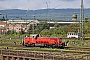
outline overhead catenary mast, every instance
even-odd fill
[[[46,2],[47,8],[46,20],[48,20],[48,2]]]
[[[84,28],[83,30],[84,26],[84,9],[83,0],[81,0],[81,11],[80,16],[81,14],[80,19],[80,40],[83,40],[83,32]]]

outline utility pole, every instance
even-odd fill
[[[6,37],[7,28],[7,24],[8,18],[7,17],[7,13],[5,14],[6,16],[6,20],[5,18],[6,22],[5,31],[5,35]]]
[[[81,0],[81,11],[80,16],[81,14],[80,19],[80,40],[83,40],[83,36],[84,24],[84,9],[83,0]]]
[[[47,8],[46,20],[49,20],[47,19],[48,17],[48,2],[46,2]]]
[[[33,16],[33,27],[32,25],[33,29],[33,35],[34,33],[34,27],[35,21],[34,23],[35,19],[35,16]]]
[[[49,22],[48,25],[49,23],[49,28],[50,26],[50,22],[51,16],[49,12],[50,6],[50,2],[46,2],[47,6],[47,12],[46,17],[46,21]]]

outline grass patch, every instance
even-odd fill
[[[7,49],[7,48],[8,47],[8,49],[15,49],[14,50],[18,47],[14,47],[8,46],[0,46],[0,49]]]
[[[62,40],[65,42],[69,41],[68,42],[68,46],[79,47],[90,47],[90,40]]]

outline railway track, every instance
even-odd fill
[[[33,51],[19,50],[14,50],[2,49],[1,51],[0,49],[0,54],[3,55],[15,56],[19,57],[17,56],[27,57],[36,58],[40,58],[44,60],[49,60],[47,59],[56,60],[61,60],[59,59],[64,60],[71,60],[69,59],[73,60],[77,59],[77,60],[81,59],[85,60],[88,56],[88,60],[90,57],[90,52],[76,52],[63,50],[61,51],[55,51],[57,50],[53,51],[46,51],[48,50],[40,51]]]
[[[4,46],[8,47],[9,46],[13,48],[13,47],[17,47],[15,48],[19,50],[20,49],[27,48],[31,48],[32,49],[34,47],[27,47],[23,46],[20,44],[15,45],[13,44],[0,44],[0,46]],[[90,51],[90,48],[88,47],[66,47],[68,46],[64,47],[63,49],[70,50],[77,50],[86,51]],[[45,46],[45,48],[46,48],[46,47]],[[54,49],[54,48],[53,47],[53,49]],[[59,49],[59,48],[58,47],[58,49]]]
[[[90,48],[88,47],[64,47],[67,48],[69,50],[77,50],[86,51],[90,51]]]
[[[50,50],[43,50],[45,49],[41,50],[39,48],[39,51],[34,51],[33,47],[27,47],[20,45],[22,44],[17,44],[15,45],[14,43],[10,44],[7,43],[7,41],[0,43],[0,46],[3,46],[1,47],[5,46],[3,49],[1,48],[0,53],[2,56],[7,55],[5,56],[10,56],[15,57],[13,56],[17,57],[21,57],[34,58],[40,58],[42,60],[90,60],[90,51],[89,53],[90,49],[90,48],[86,48],[76,47],[65,47],[65,49],[61,49],[55,50],[54,49]],[[5,47],[13,47],[11,48],[5,49],[7,48]],[[15,50],[12,49],[15,47]],[[72,37],[71,41],[73,39]],[[65,37],[64,39],[66,39]]]
[[[35,58],[39,58],[43,60],[51,60],[49,59],[54,60],[61,60],[59,59],[64,60],[81,60],[79,59],[84,60],[90,60],[90,51],[89,53],[90,49],[90,48],[85,48],[71,47],[64,47],[68,50],[63,49],[53,50],[55,49],[49,50],[41,50],[39,49],[38,51],[34,51],[34,49],[31,49],[34,47],[27,47],[23,46],[20,44],[16,45],[12,44],[0,44],[0,46],[7,46],[16,47],[16,50],[11,49],[7,48],[9,49],[1,49],[0,52],[1,55],[13,56],[17,56],[18,58],[18,56],[27,57]],[[79,51],[76,51],[77,50]]]
[[[61,38],[63,39],[67,39],[72,40],[72,39],[76,40],[80,40],[80,38]],[[86,38],[83,39],[85,40],[90,40],[90,37]]]
[[[27,48],[28,51],[28,48],[32,48],[31,49],[34,47],[28,47],[23,46],[20,44],[15,45],[13,44],[0,44],[0,46],[4,46],[8,47],[8,46],[12,47],[16,47],[16,49],[19,49],[17,50]],[[71,50],[77,50],[86,51],[90,51],[90,48],[88,47],[66,47],[68,46],[64,47],[64,49]],[[45,48],[46,48],[46,47],[45,46]],[[58,49],[59,49],[59,48],[58,47]]]

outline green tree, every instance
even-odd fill
[[[19,34],[25,34],[24,30],[22,28],[21,31],[20,30]]]
[[[18,33],[13,30],[8,30],[6,34],[9,35],[16,35]]]
[[[33,34],[33,32],[34,31],[34,33],[35,34],[40,34],[41,31],[45,29],[49,29],[49,24],[45,22],[40,22],[39,25],[38,23],[36,27],[34,24],[34,29],[35,30],[33,30],[33,26],[31,24],[28,30],[28,33],[31,34]]]
[[[45,29],[41,31],[40,34],[42,36],[50,36],[50,31],[47,29]]]
[[[27,33],[30,34],[34,33],[33,32],[33,26],[31,24],[30,26]]]
[[[54,26],[56,28],[58,28],[60,25],[57,23],[55,23]]]

